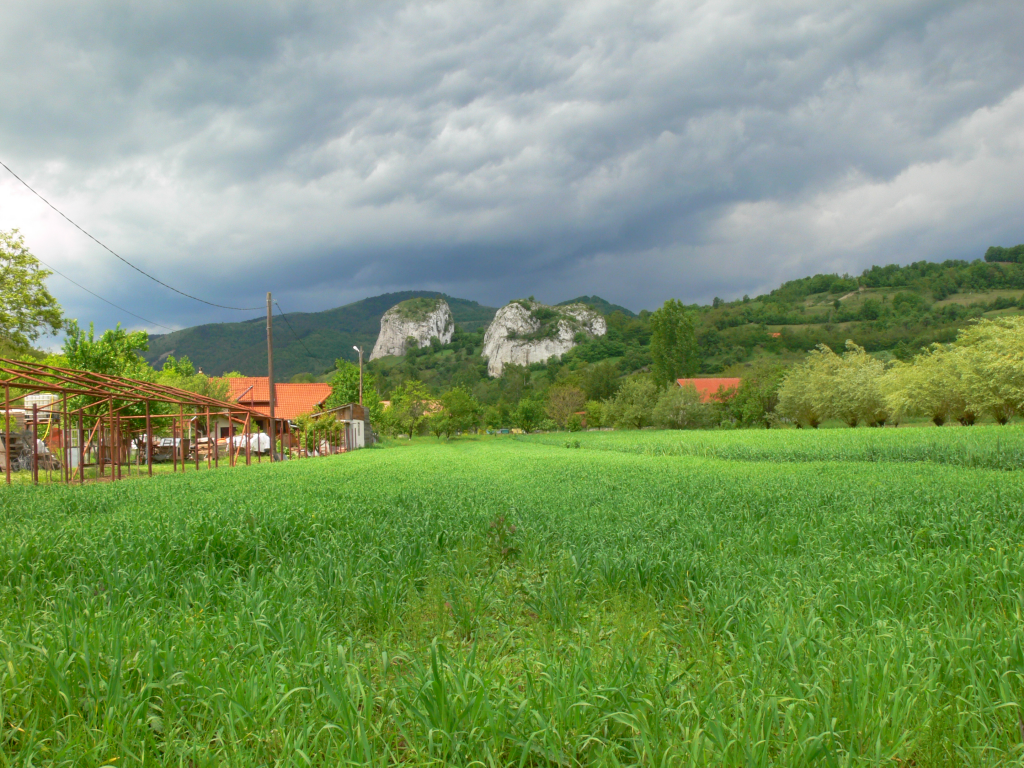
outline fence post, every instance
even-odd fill
[[[84,451],[84,409],[80,409],[78,414],[79,456],[79,475],[80,485],[84,485],[85,456]]]
[[[9,486],[11,483],[11,449],[10,426],[10,398],[9,385],[5,384],[6,429],[4,442],[5,444],[6,482]]]
[[[218,468],[217,457],[217,440],[212,431],[210,416],[210,410],[207,405],[206,412],[207,435],[208,445],[208,469],[210,468],[211,460],[210,452],[211,450],[211,440],[213,440],[212,446],[213,456],[213,466]]]
[[[61,435],[61,441],[63,449],[63,474],[65,483],[70,485],[71,479],[71,465],[70,424],[68,410],[68,395],[65,394],[62,407],[63,415]]]

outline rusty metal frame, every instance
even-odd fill
[[[185,412],[193,419],[206,418],[208,430],[207,438],[218,439],[210,433],[209,420],[213,414],[226,415],[232,428],[236,422],[249,424],[252,418],[261,416],[257,408],[234,401],[223,401],[170,386],[128,378],[53,366],[40,363],[0,358],[0,383],[4,388],[5,419],[0,424],[4,432],[6,469],[4,473],[6,483],[10,485],[10,413],[13,403],[39,393],[57,394],[60,405],[63,479],[68,485],[76,480],[70,466],[70,449],[67,438],[71,434],[74,418],[78,419],[79,452],[78,483],[84,483],[85,452],[96,437],[100,446],[98,459],[99,477],[103,477],[103,448],[110,451],[110,480],[120,479],[122,440],[117,434],[136,420],[145,420],[147,471],[152,474],[153,421],[172,418],[172,433],[183,427]],[[177,413],[150,414],[154,402],[176,407]],[[95,401],[72,409],[68,402],[71,397],[87,397]],[[126,415],[121,412],[134,405],[145,405],[146,415]],[[95,420],[96,424],[86,444],[84,427],[86,420]],[[103,445],[105,428],[111,431],[109,445]],[[36,447],[33,443],[33,466],[37,465]],[[185,472],[185,457],[181,457],[181,471]],[[250,463],[246,445],[246,464]],[[196,470],[199,465],[197,447]]]

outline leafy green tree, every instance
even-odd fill
[[[15,347],[27,347],[43,333],[54,335],[62,328],[62,312],[59,304],[46,288],[45,281],[52,273],[42,268],[37,260],[25,246],[24,237],[15,229],[10,231],[0,231],[0,338]]]
[[[798,422],[816,426],[821,420],[832,418],[840,419],[852,428],[863,422],[872,425],[884,424],[890,412],[884,391],[885,364],[851,341],[847,341],[846,352],[841,356],[835,354],[827,345],[821,344],[809,354],[804,363],[791,370],[779,391],[778,412]]]
[[[148,349],[148,334],[144,331],[129,332],[121,328],[119,324],[113,329],[107,330],[97,340],[92,323],[87,333],[77,325],[77,321],[71,320],[66,325],[63,352],[69,367],[110,376],[123,377],[152,382],[156,380],[157,374],[138,353]],[[81,396],[71,399],[69,404],[72,411],[83,407],[86,425],[91,426],[97,417],[106,415],[112,407],[124,416],[140,416],[145,414],[145,405],[141,403],[129,404],[116,398],[110,401],[90,396]],[[171,412],[170,406],[154,402],[150,414]],[[159,433],[167,429],[166,422],[158,421],[154,430]],[[129,429],[130,422],[126,419],[123,423],[123,430]],[[127,448],[127,442],[122,434],[121,444]],[[122,461],[128,457],[122,456]]]
[[[511,420],[513,424],[524,432],[529,433],[538,427],[544,415],[544,409],[542,403],[531,398],[523,398],[519,402],[516,408],[511,414]]]
[[[157,382],[195,393],[203,396],[226,401],[229,389],[228,382],[223,378],[211,378],[202,373],[197,373],[194,366],[186,355],[178,359],[170,355],[165,362],[161,371],[157,378]]]
[[[806,425],[816,429],[824,418],[820,406],[820,399],[817,395],[816,388],[823,375],[826,365],[821,350],[813,350],[802,363],[795,366],[787,373],[779,390],[778,403],[775,410],[781,417],[789,419],[798,426]]]
[[[953,346],[969,406],[979,413],[987,412],[1000,424],[1006,424],[1014,413],[1024,413],[1024,316],[1006,316],[988,320],[982,320],[962,330]]]
[[[325,407],[329,409],[350,403],[359,403],[359,366],[340,357],[336,362],[336,369],[330,381],[332,391],[325,403]],[[383,414],[383,407],[376,389],[376,382],[373,374],[364,367],[363,376],[363,403],[369,412],[371,422],[375,425],[379,423]]]
[[[618,366],[613,362],[605,360],[588,367],[581,377],[580,383],[586,394],[588,400],[604,400],[614,396],[620,384]]]
[[[427,408],[431,399],[429,393],[421,382],[414,380],[407,380],[392,393],[390,411],[395,423],[402,432],[412,437],[426,418]]]
[[[924,415],[931,419],[936,426],[941,426],[949,421],[964,418],[966,402],[955,355],[946,347],[936,344],[907,364],[897,363],[886,375],[884,389],[888,410],[898,419],[906,415]]]
[[[505,399],[512,403],[516,403],[528,394],[528,388],[531,377],[529,368],[513,363],[508,363],[503,367],[500,382],[500,387]]]
[[[888,408],[885,401],[882,383],[885,370],[885,364],[867,353],[864,348],[848,340],[846,344],[846,349],[835,372],[835,378],[830,383],[834,399],[831,412],[851,426],[863,423],[873,426],[883,425],[888,417]]]
[[[659,397],[659,388],[649,376],[634,376],[627,379],[614,398],[607,403],[607,418],[617,427],[639,429],[652,423],[654,409]]]
[[[156,374],[138,352],[148,351],[148,333],[144,331],[128,332],[118,324],[115,328],[105,331],[99,339],[95,338],[94,326],[91,322],[87,333],[79,327],[77,321],[71,320],[66,323],[63,351],[70,367],[111,376],[118,376],[153,381]]]
[[[427,416],[427,422],[428,428],[431,433],[439,439],[443,435],[449,439],[454,430],[451,420],[445,411],[439,411]]]
[[[484,413],[484,423],[487,428],[492,429],[499,429],[506,428],[512,423],[510,410],[507,404],[503,399],[496,404],[487,408]]]
[[[779,393],[786,371],[785,366],[772,361],[764,360],[753,365],[749,370],[744,372],[741,382],[735,394],[728,402],[728,407],[736,421],[745,426],[770,427],[775,420],[775,412],[779,399]]]
[[[564,430],[571,416],[584,409],[587,400],[585,392],[577,387],[565,385],[552,387],[548,392],[548,402],[546,408],[546,412],[559,428]]]
[[[468,390],[463,387],[456,387],[442,394],[440,398],[447,424],[448,436],[455,432],[464,432],[477,425],[479,421],[481,408],[479,403]]]
[[[652,412],[652,421],[656,426],[667,429],[705,429],[715,426],[718,422],[715,405],[708,403],[704,403],[693,384],[684,387],[672,386],[661,392]]]
[[[990,246],[984,256],[986,262],[1014,262],[1019,263],[1024,262],[1024,244],[1020,244],[1012,247]]]
[[[587,428],[599,428],[605,425],[606,418],[606,407],[603,402],[595,400],[589,400],[585,406]]]
[[[677,379],[694,375],[699,369],[699,352],[693,316],[682,303],[674,299],[670,299],[650,317],[651,336],[650,349],[654,379],[657,384],[669,384]]]

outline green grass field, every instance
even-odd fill
[[[1024,489],[1020,466],[1024,429],[980,429],[586,434],[437,442],[431,439],[337,457],[73,488],[17,486],[0,491],[0,765],[482,765],[975,766],[1018,765],[1022,761]]]

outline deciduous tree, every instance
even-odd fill
[[[52,273],[44,269],[26,247],[23,236],[16,229],[9,231],[0,231],[0,338],[17,347],[27,347],[44,333],[55,335],[62,328],[62,313],[59,304],[46,288],[45,281]]]
[[[325,408],[332,408],[351,403],[359,403],[359,366],[340,358],[336,362],[336,369],[330,381],[332,391],[325,403]],[[363,404],[369,411],[371,422],[376,424],[380,421],[383,411],[377,391],[375,378],[372,373],[364,368],[363,377]]]
[[[412,437],[426,416],[426,410],[430,400],[430,396],[425,387],[421,382],[414,380],[408,380],[392,393],[391,404],[389,410],[395,422],[400,430]]]
[[[549,390],[546,411],[549,417],[563,430],[566,426],[570,417],[578,411],[582,411],[587,401],[586,394],[577,386],[554,386]]]
[[[607,417],[618,427],[639,429],[652,423],[653,411],[658,399],[659,389],[649,376],[635,376],[627,379],[616,395],[607,405]]]
[[[652,370],[656,384],[669,384],[679,378],[688,377],[696,373],[699,367],[699,348],[696,337],[695,324],[692,315],[682,303],[674,299],[670,299],[659,309],[652,314],[650,320]]]
[[[684,387],[672,386],[661,392],[652,413],[652,421],[656,426],[667,429],[703,429],[713,427],[717,422],[715,405],[703,402],[695,387],[692,384]]]
[[[540,402],[531,398],[523,398],[512,413],[511,418],[513,424],[524,432],[528,433],[536,429],[544,414],[543,406]]]

